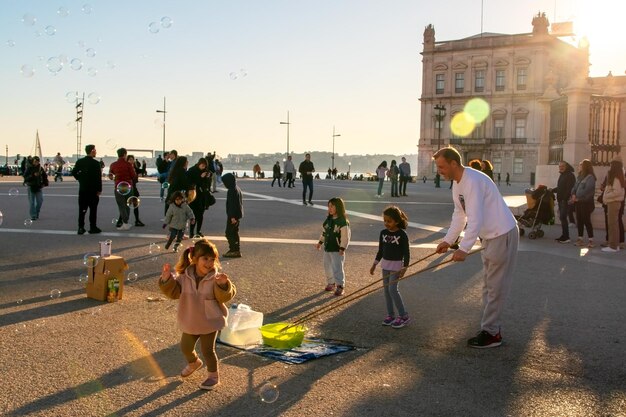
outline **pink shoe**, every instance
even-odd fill
[[[217,371],[215,372],[209,372],[209,376],[200,386],[201,389],[206,390],[211,390],[218,386],[220,384],[219,379],[219,375]]]
[[[198,357],[195,362],[189,363],[181,372],[181,377],[185,378],[189,376],[194,373],[197,369],[201,368],[203,364],[202,360]]]

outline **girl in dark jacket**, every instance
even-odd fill
[[[192,237],[197,235],[203,237],[201,230],[203,222],[204,211],[208,208],[207,200],[210,193],[210,188],[211,174],[207,167],[207,160],[204,158],[200,158],[196,164],[187,171],[187,178],[190,185],[195,188],[196,194],[195,199],[189,203],[189,206],[193,211],[195,218],[195,224],[190,224],[189,229],[189,236]]]

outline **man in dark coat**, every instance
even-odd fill
[[[72,175],[78,180],[79,184],[78,202],[79,202],[78,234],[81,235],[85,233],[85,217],[87,209],[89,209],[90,234],[96,234],[102,232],[97,226],[97,209],[99,201],[99,196],[102,191],[102,187],[101,164],[95,159],[96,153],[95,145],[90,144],[85,147],[86,156],[77,160],[75,165],[72,171]]]

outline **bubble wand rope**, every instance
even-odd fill
[[[320,310],[326,309],[336,304],[351,298],[357,294],[374,285],[384,280],[381,278],[371,283],[348,294],[344,297],[336,300],[304,316],[297,319],[295,323],[301,322],[306,319],[313,314],[318,312]],[[424,257],[419,259],[412,263],[406,267],[409,268],[427,259],[436,254],[436,251]],[[292,326],[290,325],[280,330],[281,332]]]
[[[366,286],[350,294],[344,298],[322,307],[303,317],[298,319],[293,323],[286,326],[279,331],[282,332],[292,327],[300,325],[306,321],[326,313],[336,308],[365,296],[382,288],[427,271],[452,262],[452,259],[448,259],[437,264],[426,267],[416,272],[402,277],[381,286],[373,288],[366,292],[357,295],[355,294],[383,280],[382,279]],[[481,251],[485,248],[482,248],[468,252],[468,256]],[[425,259],[435,254],[436,252],[424,258]]]

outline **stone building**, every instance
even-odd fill
[[[583,40],[576,46],[565,41],[562,34],[554,34],[549,31],[550,23],[543,12],[532,18],[532,32],[520,34],[484,33],[459,40],[435,41],[435,28],[431,24],[424,30],[422,58],[423,63],[420,136],[418,146],[418,176],[433,177],[435,170],[431,157],[438,148],[450,145],[458,149],[466,162],[475,158],[490,160],[494,166],[494,173],[501,173],[503,182],[506,174],[510,173],[511,181],[555,185],[558,174],[556,166],[560,160],[567,160],[573,165],[585,158],[591,159],[594,165],[604,166],[625,148],[620,142],[620,126],[626,126],[626,112],[620,110],[626,95],[626,77],[589,78],[589,44]],[[465,136],[452,133],[450,122],[455,115],[464,111],[465,104],[474,97],[482,98],[489,106],[487,117]]]

